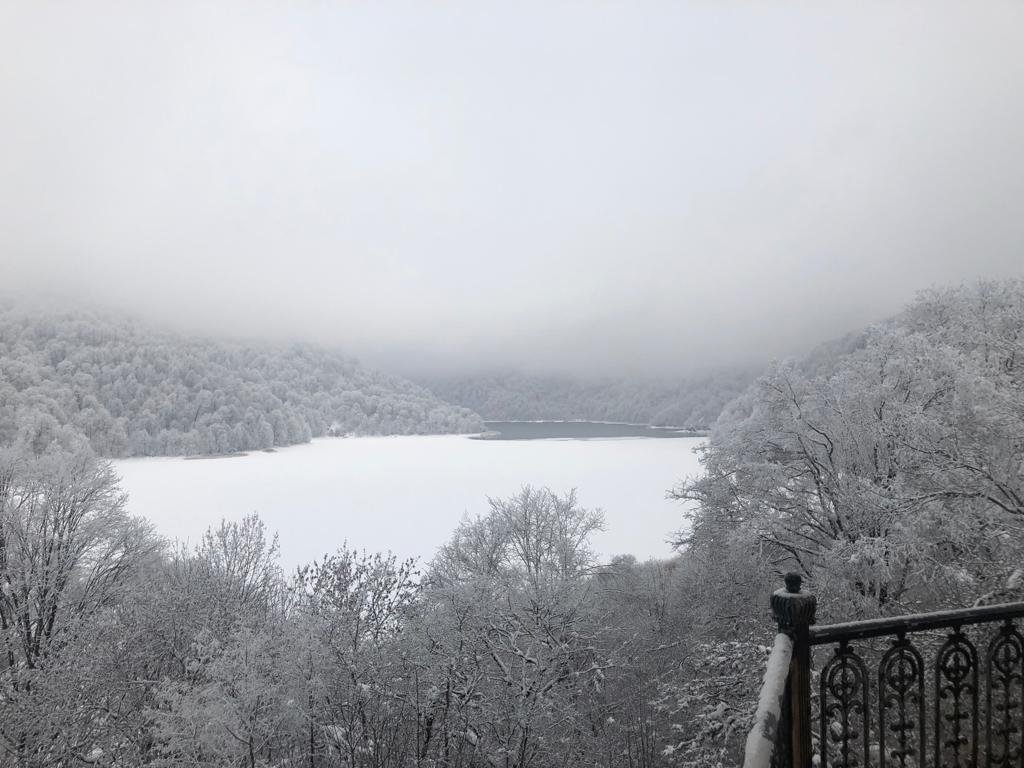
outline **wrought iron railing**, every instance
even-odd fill
[[[776,716],[759,704],[745,759],[745,768],[791,767],[796,768],[925,768],[1024,768],[1024,638],[1017,624],[1024,615],[1024,602],[813,627],[816,607],[815,596],[801,592],[800,577],[792,574],[786,577],[786,588],[774,593],[771,604],[781,632],[792,642],[784,690],[768,689],[773,678],[770,659],[761,703],[775,695],[781,708]]]

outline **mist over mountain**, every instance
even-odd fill
[[[91,0],[87,3],[7,2],[0,5],[0,257],[4,290],[82,297],[185,334],[222,334],[338,347],[374,366],[409,376],[451,376],[510,369],[533,375],[602,378],[678,377],[788,355],[897,311],[921,288],[1019,272],[1024,220],[1017,212],[1024,172],[1024,70],[1020,56],[1021,5],[1007,2],[738,7],[705,3],[426,5],[274,4]]]
[[[79,310],[48,309],[10,303],[0,304],[0,444],[22,440],[42,447],[65,429],[82,434],[101,456],[219,454],[300,443],[328,434],[403,434],[473,432],[483,428],[479,417],[468,409],[450,406],[426,390],[402,378],[367,368],[343,354],[315,346],[233,342],[158,331],[126,317]]]

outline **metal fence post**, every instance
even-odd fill
[[[802,577],[796,573],[788,573],[785,577],[785,588],[774,592],[771,599],[771,607],[780,631],[785,632],[793,639],[793,651],[788,680],[788,697],[790,705],[791,751],[793,768],[812,768],[810,654],[809,628],[815,621],[816,599],[814,595],[801,592]]]

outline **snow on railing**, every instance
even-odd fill
[[[801,592],[801,578],[788,573],[785,587],[772,594],[772,610],[780,628],[768,661],[753,727],[746,744],[743,768],[904,768],[925,766],[1024,768],[1024,636],[1020,625],[1024,617],[1024,601],[858,621],[815,627],[815,596]],[[811,682],[812,653],[818,648],[818,694],[812,703]]]
[[[779,763],[779,755],[774,754],[781,735],[788,735],[785,728],[781,728],[784,709],[786,689],[793,649],[793,641],[786,633],[780,632],[776,636],[769,656],[752,728],[747,738],[743,768],[768,768]]]

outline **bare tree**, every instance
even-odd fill
[[[45,715],[53,702],[40,702],[37,692],[47,688],[47,677],[61,668],[61,654],[84,631],[117,605],[134,569],[156,546],[147,526],[126,514],[116,475],[108,463],[98,460],[86,446],[65,450],[56,445],[39,455],[23,444],[0,452],[0,642],[4,643],[0,669],[0,698],[9,709],[0,726],[3,748],[20,759],[44,764],[47,757],[71,748],[75,739],[66,734],[45,733]]]

